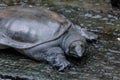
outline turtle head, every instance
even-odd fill
[[[70,46],[69,47],[69,55],[75,57],[79,58],[82,57],[82,56],[85,51],[85,47],[86,45],[84,44],[86,43],[78,40],[73,42],[72,42]]]

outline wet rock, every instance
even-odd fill
[[[97,15],[93,16],[93,18],[102,18],[102,16],[100,15]]]
[[[8,5],[4,3],[0,3],[0,8],[7,7]]]

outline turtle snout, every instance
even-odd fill
[[[70,51],[69,52],[70,56],[77,57],[79,58],[83,56],[83,54],[85,51],[85,44],[80,41],[77,41],[73,42],[70,46]]]

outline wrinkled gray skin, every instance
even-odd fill
[[[29,56],[29,57],[39,61],[45,61],[53,65],[54,66],[59,68],[59,70],[62,70],[70,65],[70,62],[67,60],[66,59],[65,55],[74,57],[81,58],[85,50],[86,44],[87,44],[86,40],[93,40],[97,38],[97,35],[87,31],[88,30],[83,29],[76,25],[74,25],[69,21],[65,19],[62,18],[55,13],[45,9],[25,8],[10,8],[8,9],[0,10],[0,49],[4,49],[9,47],[13,47],[14,48],[21,53],[25,55]]]

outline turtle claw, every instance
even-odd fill
[[[69,68],[70,64],[71,63],[63,63],[58,69],[58,71],[62,71],[66,69],[67,68]]]
[[[55,63],[56,64],[52,65],[58,68],[58,71],[62,71],[70,66],[70,62],[68,61],[64,58],[60,58],[60,60],[58,57],[56,60],[55,58]]]
[[[66,58],[64,54],[64,53],[61,48],[56,47],[54,48],[49,49],[47,53],[46,52],[47,56],[45,59],[49,62],[49,63],[53,65],[53,67],[55,67],[59,70],[57,71],[62,71],[70,65],[70,62],[66,60]]]

